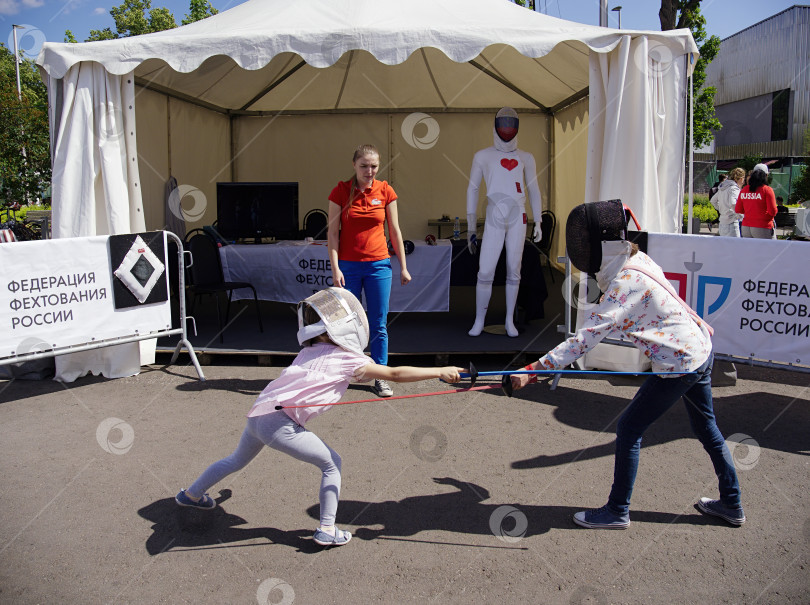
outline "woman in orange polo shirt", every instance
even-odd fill
[[[403,286],[411,280],[407,268],[403,241],[398,222],[397,195],[387,182],[374,179],[380,167],[380,152],[372,145],[362,145],[355,150],[352,162],[355,173],[351,179],[339,182],[329,195],[329,208],[328,245],[334,286],[348,288],[360,301],[364,290],[370,331],[370,351],[372,360],[379,365],[387,365],[388,349],[387,317],[392,279],[392,268],[386,240],[384,224],[387,219],[390,239],[401,266],[400,281]],[[385,397],[393,395],[391,388],[385,380],[375,380],[373,390],[378,396]]]

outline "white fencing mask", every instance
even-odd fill
[[[299,328],[297,335],[299,344],[303,346],[311,345],[311,340],[321,334],[326,333],[335,344],[343,349],[363,355],[369,341],[369,324],[364,310],[358,299],[348,290],[343,288],[329,287],[314,294],[299,303],[297,311]],[[314,324],[304,325],[304,305],[311,307],[320,316],[320,321]]]

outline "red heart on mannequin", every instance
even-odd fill
[[[500,164],[509,171],[512,170],[518,166],[518,161],[514,159],[502,158]]]

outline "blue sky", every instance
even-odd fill
[[[12,47],[12,24],[25,25],[27,30],[18,30],[18,43],[27,55],[35,56],[44,41],[63,42],[65,29],[70,29],[79,41],[86,39],[91,29],[115,28],[109,12],[111,7],[122,4],[124,0],[0,0],[0,42]],[[708,33],[724,38],[798,3],[784,0],[702,0],[702,12],[706,17]],[[661,5],[659,0],[609,0],[609,9],[621,4],[622,29],[660,30],[658,11]],[[567,20],[597,25],[599,0],[537,0],[542,12]],[[179,24],[189,11],[189,0],[152,0],[152,7],[166,7],[172,12]],[[222,12],[245,0],[212,0],[212,5]],[[618,13],[610,12],[610,26],[618,27]],[[463,10],[463,2],[458,2],[459,10]],[[408,0],[400,0],[404,7]]]

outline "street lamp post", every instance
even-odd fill
[[[16,80],[18,96],[18,101],[22,103],[20,72],[20,60],[17,35],[17,29],[25,29],[25,26],[17,25],[12,25],[13,31],[13,38],[16,73]],[[27,152],[24,144],[21,149],[21,155],[23,159],[23,164],[27,163]],[[29,203],[28,195],[26,192],[25,197],[25,204]],[[25,134],[24,127],[22,133],[24,138]]]
[[[618,14],[618,29],[622,29],[621,22],[621,14],[622,6],[617,6],[610,10],[613,12],[617,12]]]
[[[18,100],[21,102],[22,101],[21,90],[20,71],[19,52],[17,34],[17,29],[24,29],[26,26],[16,25],[12,25],[13,31],[13,39],[15,60],[16,74],[16,80],[18,96]]]

